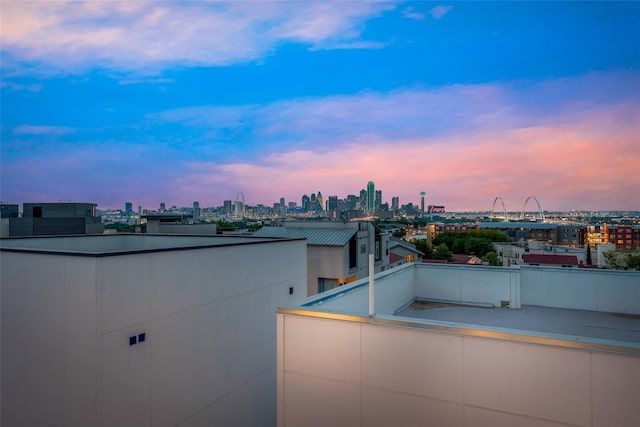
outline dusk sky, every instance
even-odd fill
[[[545,210],[640,210],[640,2],[378,2],[262,1],[252,2],[160,1],[26,2],[1,1],[1,201],[11,203],[72,201],[97,203],[99,209],[124,208],[125,201],[155,210],[161,201],[170,206],[218,206],[242,192],[247,205],[271,205],[281,198],[301,204],[301,195],[322,192],[323,196],[357,194],[371,180],[383,193],[383,203],[398,195],[402,204],[419,202],[419,193],[425,190],[427,204],[445,205],[448,211],[489,210],[495,197],[502,196],[508,210],[519,211],[527,196],[535,196]]]

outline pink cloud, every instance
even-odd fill
[[[400,196],[401,203],[419,202],[419,191],[426,191],[428,203],[443,204],[451,210],[489,210],[495,196],[502,196],[509,210],[519,210],[527,196],[536,196],[546,210],[592,209],[640,209],[640,175],[637,171],[640,164],[640,149],[636,140],[640,125],[633,124],[617,131],[614,137],[600,130],[611,118],[598,112],[590,116],[581,113],[580,121],[571,124],[490,131],[431,139],[389,140],[370,140],[353,143],[321,153],[308,150],[293,151],[270,155],[261,164],[238,163],[220,165],[204,162],[187,164],[187,173],[178,181],[176,190],[188,193],[202,184],[227,184],[220,192],[230,199],[240,190],[249,204],[263,203],[269,205],[281,197],[298,202],[302,194],[321,191],[324,196],[355,194],[372,179],[383,192],[383,201],[390,201],[392,196]]]

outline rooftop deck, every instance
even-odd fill
[[[479,326],[548,334],[555,334],[611,341],[616,341],[640,344],[640,315],[621,314],[569,309],[532,306],[523,306],[518,311],[506,308],[483,307],[427,301],[416,301],[399,312],[397,316],[408,318],[415,318]]]

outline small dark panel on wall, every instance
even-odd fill
[[[130,336],[129,339],[129,345],[131,346],[136,344],[137,342],[137,337],[135,336]]]
[[[146,339],[146,333],[142,333],[138,335],[138,342],[140,342],[140,343],[145,341]]]
[[[294,289],[293,287],[289,287],[289,295],[292,295],[294,293]]]

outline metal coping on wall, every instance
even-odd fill
[[[52,236],[32,236],[1,238],[7,241],[25,239],[56,238],[76,238],[89,237],[108,238],[112,236],[120,236],[124,235],[139,236],[182,237],[223,238],[228,237],[239,238],[246,238],[248,242],[240,242],[216,244],[196,245],[142,249],[122,250],[107,252],[85,252],[69,250],[28,248],[9,247],[5,247],[0,244],[0,252],[8,252],[53,255],[66,256],[93,257],[104,257],[164,252],[180,251],[248,245],[265,244],[272,243],[294,241],[304,241],[304,238],[266,238],[247,236],[203,236],[183,234],[150,234],[121,233],[109,235],[74,235]]]
[[[630,343],[630,346],[595,342],[579,338],[535,335],[523,333],[500,331],[469,327],[452,323],[448,325],[407,320],[401,320],[387,316],[368,317],[354,314],[345,314],[333,312],[325,312],[294,308],[277,307],[276,312],[285,315],[291,315],[336,320],[383,326],[418,329],[442,333],[446,333],[534,344],[583,350],[634,356],[640,357],[640,344]]]

